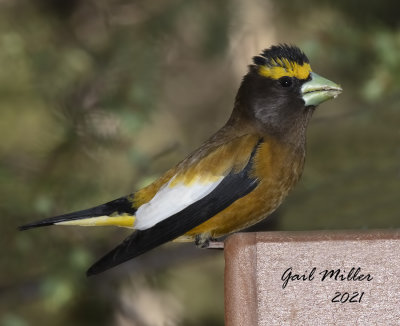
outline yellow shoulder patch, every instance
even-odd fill
[[[312,70],[309,63],[305,63],[301,65],[296,62],[290,61],[286,58],[280,59],[279,58],[270,61],[267,65],[260,66],[259,70],[259,74],[265,77],[274,79],[278,79],[285,76],[290,77],[294,77],[300,79],[307,79],[309,75]]]

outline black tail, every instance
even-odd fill
[[[35,222],[24,225],[19,227],[19,230],[25,230],[33,228],[47,226],[55,224],[60,222],[76,220],[86,218],[102,216],[106,216],[117,213],[126,213],[134,215],[137,210],[133,207],[132,196],[125,196],[101,205],[87,209],[57,216],[45,219]]]

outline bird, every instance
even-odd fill
[[[132,229],[132,233],[115,248],[102,257],[86,271],[88,276],[100,273],[136,257],[167,242],[174,241],[192,241],[200,248],[209,248],[220,238],[248,227],[269,216],[281,203],[300,178],[304,167],[306,151],[306,130],[315,108],[324,101],[337,97],[342,91],[341,86],[313,72],[308,57],[296,45],[278,44],[269,47],[253,57],[236,95],[231,115],[225,124],[196,150],[149,185],[130,194],[88,209],[48,218],[21,226],[20,231],[49,225],[118,226]]]

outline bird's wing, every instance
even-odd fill
[[[206,221],[230,205],[238,199],[246,195],[258,185],[258,179],[252,175],[253,159],[261,141],[258,137],[247,137],[242,139],[231,142],[197,158],[191,156],[178,167],[178,172],[165,184],[161,186],[153,197],[139,207],[136,213],[136,223],[134,227],[138,229],[118,246],[98,261],[88,270],[87,274],[91,275],[99,273],[135,257],[164,243],[174,239]],[[145,196],[138,192],[138,196]]]

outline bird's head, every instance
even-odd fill
[[[300,49],[294,46],[278,45],[265,50],[259,55],[254,57],[248,74],[244,78],[238,93],[233,116],[243,116],[257,123],[259,127],[271,133],[284,135],[290,132],[303,132],[314,109],[319,104],[340,94],[342,90],[340,86],[318,75],[312,71],[308,58]]]

